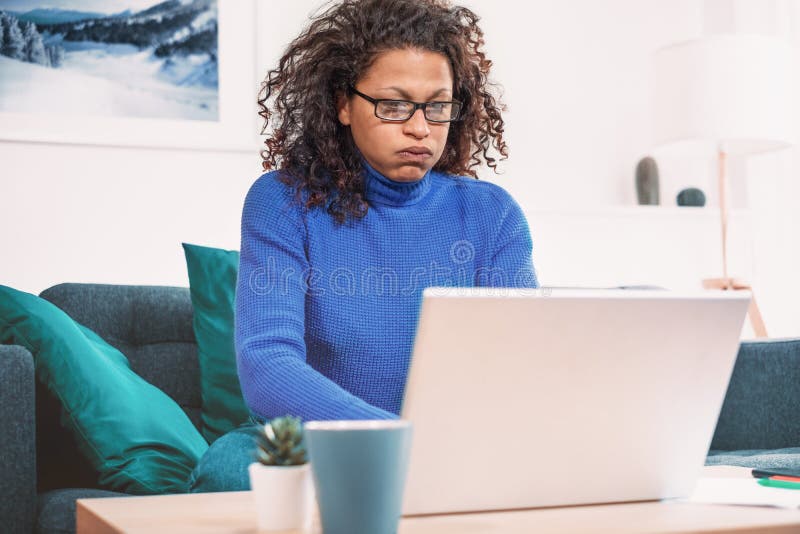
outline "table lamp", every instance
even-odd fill
[[[727,194],[727,160],[730,155],[748,155],[786,148],[793,143],[793,92],[794,82],[791,45],[779,38],[766,35],[733,34],[712,36],[667,46],[655,53],[654,120],[655,140],[660,153],[716,156],[717,160],[722,249],[722,277],[703,280],[703,288],[726,290],[751,289],[747,283],[733,278],[728,274],[727,255],[728,201]],[[748,312],[756,337],[767,337],[767,332],[754,295]]]

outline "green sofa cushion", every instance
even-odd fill
[[[210,444],[222,435],[248,421],[249,412],[244,401],[238,376],[234,343],[234,301],[239,259],[238,252],[183,243],[190,284],[190,291],[193,308],[193,325],[197,343],[200,369],[202,406],[201,415],[203,435]]]
[[[99,486],[111,490],[140,495],[185,492],[190,473],[209,446],[182,410],[171,398],[133,372],[126,357],[91,330],[77,323],[55,305],[34,295],[0,285],[0,343],[22,345],[34,355],[36,377],[59,402],[62,408],[61,423],[73,435],[79,449],[97,472]]]

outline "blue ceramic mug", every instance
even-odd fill
[[[411,422],[402,420],[374,420],[370,421],[313,421],[305,424],[305,435],[320,515],[320,520],[324,534],[395,534],[400,519],[412,433]]]

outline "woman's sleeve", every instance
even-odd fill
[[[242,215],[240,259],[236,296],[235,336],[238,371],[245,401],[251,411],[266,419],[291,414],[305,420],[365,419],[389,419],[397,416],[369,404],[345,390],[306,363],[305,328],[305,298],[309,265],[306,254],[304,225],[299,207],[292,205],[292,193],[272,173],[263,176],[252,186],[246,198]]]
[[[494,252],[491,259],[488,271],[489,276],[480,277],[483,286],[527,288],[538,288],[539,284],[532,258],[532,240],[527,220],[518,203],[506,192],[498,188],[496,191],[499,203],[500,223],[495,242]]]

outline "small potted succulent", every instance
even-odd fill
[[[303,434],[303,426],[299,418],[288,416],[273,419],[265,425],[256,427],[253,432],[256,444],[254,461],[249,467],[249,476],[257,513],[259,530],[264,531],[300,530],[307,529],[312,518],[312,510],[314,502],[313,489]]]

